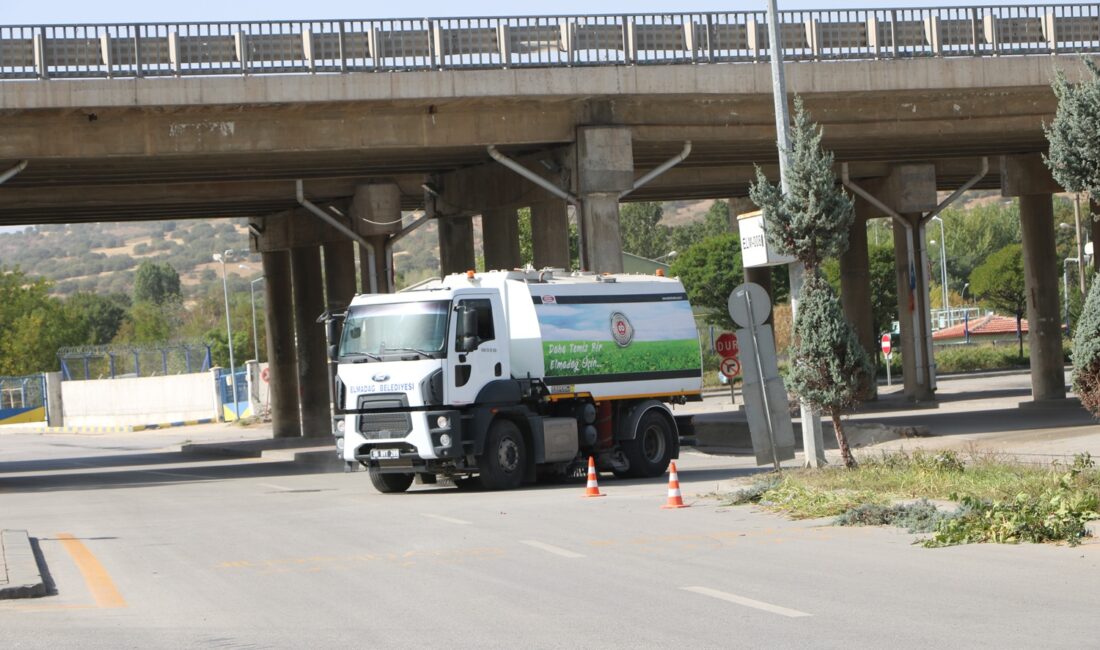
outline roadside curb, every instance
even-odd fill
[[[0,600],[41,597],[47,594],[45,582],[41,574],[27,530],[1,530],[0,535]]]
[[[106,426],[62,426],[54,427],[50,426],[27,428],[26,431],[30,433],[53,434],[105,434],[138,432],[204,424],[210,424],[216,421],[212,418],[153,424]]]

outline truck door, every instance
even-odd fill
[[[497,294],[487,293],[483,295],[475,294],[465,294],[454,302],[454,316],[450,320],[447,371],[444,384],[446,403],[453,405],[473,404],[481,389],[490,381],[509,377],[508,360],[508,339],[502,316],[501,302]],[[462,317],[471,310],[476,332],[467,333],[465,342],[460,340]]]

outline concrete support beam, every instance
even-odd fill
[[[1035,401],[1064,399],[1066,395],[1062,349],[1061,317],[1059,307],[1059,266],[1056,254],[1052,194],[1023,194],[1019,199],[1027,304],[1028,334],[1031,365],[1032,395]]]
[[[877,360],[877,334],[874,330],[866,222],[858,213],[862,211],[857,207],[857,215],[849,232],[849,248],[840,258],[840,297],[845,317],[855,329],[859,342],[872,360]],[[872,380],[866,388],[867,398],[877,395],[877,382]],[[857,205],[867,202],[857,199]]]
[[[336,311],[341,311],[349,305],[356,292],[355,244],[350,241],[335,243],[327,243],[322,247],[325,273],[325,286],[326,302],[329,310]]]
[[[495,208],[482,211],[482,223],[485,269],[490,270],[508,270],[522,266],[518,235],[518,219],[516,210],[511,208]]]
[[[856,198],[856,217],[849,232],[849,248],[840,258],[841,301],[845,315],[856,331],[860,342],[872,359],[876,358],[878,350],[878,332],[875,331],[872,304],[867,229],[868,214],[872,213],[871,206],[864,200]]]
[[[1001,156],[1001,173],[1002,195],[1006,197],[1019,197],[1025,195],[1037,195],[1061,192],[1062,188],[1053,178],[1049,169],[1043,161],[1040,153],[1006,156]]]
[[[467,216],[456,216],[454,217],[439,217],[438,222],[438,232],[440,256],[441,275],[444,276],[455,273],[462,273],[475,268],[475,261],[472,218]]]
[[[290,255],[288,251],[272,251],[261,254],[264,280],[267,355],[269,366],[269,388],[273,435],[277,438],[302,436],[299,415],[298,374],[295,344]]]
[[[350,211],[356,231],[363,235],[374,247],[374,267],[370,266],[368,253],[360,247],[360,267],[361,281],[365,292],[370,290],[372,274],[379,293],[389,293],[394,291],[391,262],[386,253],[386,246],[391,236],[401,229],[401,189],[396,183],[376,183],[358,186],[352,199]]]
[[[582,202],[580,216],[581,262],[582,269],[597,272],[622,272],[622,250],[619,223],[618,194],[634,186],[632,137],[630,128],[624,127],[590,126],[577,128],[576,161],[576,174],[577,192]]]
[[[570,269],[568,204],[563,200],[553,200],[530,205],[533,254],[533,265],[536,269],[555,268]]]
[[[935,166],[929,164],[905,164],[894,166],[882,182],[880,198],[911,225],[908,229],[895,221],[893,225],[897,277],[898,303],[903,363],[904,394],[910,399],[917,401],[934,400],[936,364],[932,356],[930,307],[928,297],[927,252],[921,219],[924,213],[936,208],[937,202]],[[909,251],[914,255],[910,260]]]
[[[927,257],[927,251],[923,244],[919,224],[921,213],[901,215],[912,225],[909,233],[902,224],[894,223],[894,235],[895,257],[897,261],[896,274],[903,374],[904,393],[907,398],[917,401],[929,401],[934,399],[933,378],[935,370],[934,359],[929,359],[928,351],[931,334],[928,297],[928,280],[921,271],[923,259]],[[908,253],[907,238],[910,232],[913,239],[913,248],[917,258],[911,263],[907,263]],[[916,358],[919,349],[920,363]]]
[[[302,422],[302,435],[308,437],[322,437],[331,435],[332,428],[325,334],[323,324],[315,321],[325,309],[321,268],[320,248],[310,246],[291,249],[290,256],[294,303],[294,316],[297,346],[298,383]]]

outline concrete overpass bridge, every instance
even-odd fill
[[[519,263],[515,210],[532,207],[536,265],[567,266],[568,204],[577,208],[585,266],[598,272],[619,270],[618,201],[744,197],[755,163],[775,175],[775,136],[764,12],[695,14],[0,27],[0,170],[18,170],[0,189],[0,224],[246,216],[253,224],[253,246],[263,254],[278,435],[328,431],[322,336],[312,320],[326,304],[345,302],[355,291],[357,274],[365,290],[392,290],[391,243],[401,235],[400,210],[421,208],[439,223],[442,272],[462,271],[473,265],[472,215],[482,216],[487,267],[510,268]],[[1051,192],[1058,190],[1037,157],[1047,146],[1041,129],[1057,105],[1049,85],[1055,69],[1080,74],[1079,54],[1100,54],[1100,4],[782,12],[780,28],[790,91],[801,95],[860,195],[852,251],[843,259],[845,308],[872,350],[864,219],[892,216],[897,228],[899,295],[913,294],[901,317],[907,393],[916,398],[932,397],[935,367],[918,351],[931,349],[925,273],[909,274],[905,222],[913,230],[914,269],[927,264],[920,221],[937,207],[937,190],[955,190],[965,183],[1020,197],[1029,282],[1035,398],[1063,397]]]

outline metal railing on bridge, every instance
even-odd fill
[[[0,26],[0,79],[100,78],[311,73],[450,69],[745,62],[767,61],[769,48],[765,11],[615,15],[182,23]],[[1100,52],[1100,3],[1050,5],[781,11],[779,31],[786,60],[811,61]]]

